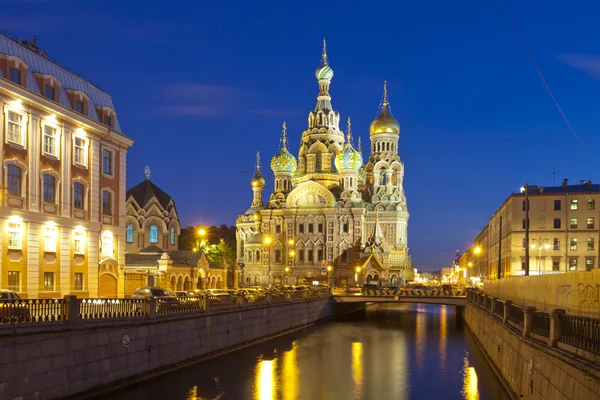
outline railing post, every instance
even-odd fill
[[[210,307],[210,301],[209,296],[206,292],[203,296],[204,298],[204,311],[209,311]]]
[[[63,311],[62,309],[63,314],[66,319],[68,324],[76,324],[80,321],[79,317],[80,313],[80,309],[81,299],[79,299],[73,295],[64,295]]]
[[[287,292],[286,294],[285,292],[286,300],[286,301],[291,302],[292,300],[292,294],[291,292]]]
[[[248,304],[247,298],[246,297],[244,293],[238,295],[238,304],[242,307],[243,307]]]
[[[561,315],[563,315],[567,312],[563,309],[554,309],[550,317],[550,328],[549,337],[547,342],[549,346],[556,347],[558,342],[561,338],[562,331],[561,320]]]
[[[268,293],[266,297],[267,303],[268,304],[273,304],[273,300],[272,295],[271,293]]]
[[[523,336],[527,336],[528,333],[532,331],[533,319],[533,312],[537,309],[534,307],[527,307],[523,309],[524,314],[523,333],[522,331]]]
[[[506,300],[504,304],[504,313],[503,322],[506,323],[509,318],[510,314],[510,305],[514,302],[511,300]]]
[[[492,297],[491,300],[491,314],[494,315],[495,313],[497,298],[498,297]]]
[[[154,319],[156,318],[156,303],[157,305],[156,298],[151,297],[148,303],[149,310],[148,312],[149,318]]]

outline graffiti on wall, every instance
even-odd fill
[[[578,305],[581,307],[600,307],[600,284],[592,285],[580,283],[578,286]]]
[[[556,303],[561,305],[561,301],[567,301],[567,299],[570,299],[572,290],[570,284],[562,284],[564,285],[559,285],[556,290]]]

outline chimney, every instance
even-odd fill
[[[566,190],[568,181],[568,179],[563,179],[562,186],[564,190]]]
[[[539,187],[539,193],[542,194],[543,194],[544,191],[544,187]]]
[[[587,185],[589,191],[593,190],[592,189],[592,181],[590,180],[588,180]]]
[[[580,180],[580,185],[584,185],[586,183],[585,180]]]

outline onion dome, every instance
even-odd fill
[[[327,57],[326,48],[326,42],[324,38],[323,45],[323,50],[322,54],[321,65],[316,69],[315,75],[318,80],[331,80],[334,74],[333,69],[329,66]]]
[[[294,156],[288,151],[286,146],[287,142],[286,124],[284,121],[283,125],[282,138],[282,146],[278,153],[272,158],[271,163],[271,168],[274,173],[283,172],[294,173],[297,167],[297,162]]]
[[[373,120],[370,126],[370,135],[385,134],[390,134],[399,135],[400,131],[400,127],[399,123],[391,114],[389,110],[389,105],[387,93],[387,85],[384,81],[384,97],[382,107],[382,111],[380,115]]]
[[[336,155],[335,162],[336,168],[340,171],[347,169],[352,169],[357,170],[361,167],[363,162],[362,157],[360,153],[354,149],[351,143],[351,127],[350,118],[348,118],[348,125],[347,142],[341,152]]]
[[[256,168],[255,173],[251,180],[251,184],[253,188],[260,188],[264,187],[265,183],[265,179],[262,176],[260,170],[260,156],[259,152],[257,152],[256,157]]]

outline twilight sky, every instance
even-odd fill
[[[269,162],[278,149],[282,121],[287,121],[291,152],[296,156],[301,132],[306,128],[308,112],[315,106],[318,85],[313,73],[319,64],[322,39],[327,37],[329,61],[335,73],[331,86],[332,102],[344,122],[351,116],[354,135],[362,136],[364,157],[368,157],[369,124],[377,114],[383,80],[387,78],[392,111],[401,124],[400,155],[405,164],[405,187],[410,215],[408,241],[415,266],[429,271],[450,265],[455,249],[465,250],[505,198],[525,182],[551,187],[555,167],[557,186],[563,179],[600,181],[598,149],[600,142],[600,33],[597,21],[600,5],[597,1],[505,1],[540,69],[581,143],[570,132],[527,56],[498,0],[450,2],[441,0],[313,3],[289,1],[139,1],[1,0],[0,28],[28,40],[36,33],[40,46],[62,65],[80,72],[112,96],[122,128],[135,142],[128,155],[128,188],[144,179],[144,165],[152,167],[151,180],[175,198],[182,224],[234,224],[235,216],[249,207],[252,197],[250,184],[256,150],[261,151],[268,192],[274,187]]]

